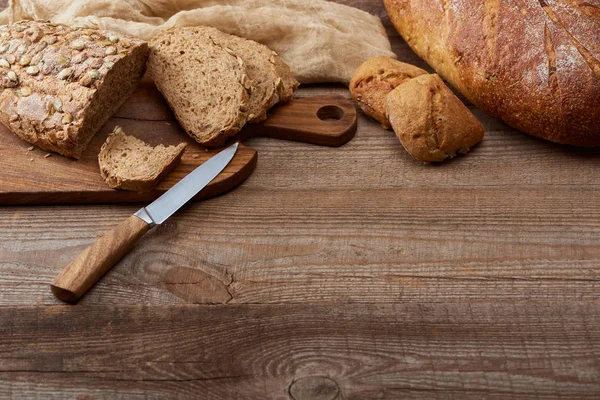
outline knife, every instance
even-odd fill
[[[66,302],[74,302],[82,296],[134,247],[137,241],[155,225],[160,225],[196,195],[225,169],[236,153],[238,146],[236,142],[198,167],[147,207],[141,209],[124,221],[111,231],[97,239],[94,243],[80,254],[76,259],[63,269],[51,284],[52,293],[59,299]]]

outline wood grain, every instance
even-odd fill
[[[320,395],[348,399],[597,399],[600,394],[600,196],[600,150],[558,146],[524,135],[473,109],[486,130],[485,140],[468,155],[438,166],[424,166],[409,157],[393,134],[359,113],[357,137],[340,149],[251,137],[245,143],[261,153],[255,172],[240,187],[224,196],[189,205],[159,228],[153,230],[75,307],[62,306],[49,292],[48,282],[95,239],[140,208],[132,205],[0,207],[0,398],[213,399],[289,399]],[[380,1],[345,0],[349,4],[383,17],[399,59],[424,65],[390,27]],[[141,99],[119,111],[118,119],[168,119],[163,106]],[[297,97],[349,93],[340,84],[302,87]]]
[[[354,103],[345,95],[335,95],[330,94],[321,96],[302,97],[294,99],[288,105],[276,107],[270,111],[268,119],[259,125],[247,125],[238,135],[239,141],[251,137],[268,137],[325,146],[339,147],[349,142],[355,135],[357,128],[357,112]]]
[[[595,399],[600,389],[600,313],[596,302],[530,303],[340,305],[328,303],[317,305],[255,305],[151,307],[143,306],[70,306],[0,308],[0,397],[7,398],[18,395],[50,399],[65,397],[121,398],[280,399],[306,399],[306,394],[338,394],[337,399],[400,399],[410,398],[445,399]]]
[[[394,188],[374,190],[322,189],[318,190],[274,189],[254,183],[250,182],[224,197],[188,206],[164,225],[149,233],[123,261],[82,300],[82,304],[266,303],[307,303],[330,301],[382,303],[393,302],[454,302],[552,300],[594,300],[598,298],[600,274],[600,211],[595,188],[558,190],[533,188],[441,189]],[[57,304],[46,287],[54,276],[100,234],[108,230],[137,209],[122,207],[95,207],[91,216],[87,207],[51,207],[40,210],[17,208],[5,209],[5,222],[0,222],[0,304]],[[38,232],[35,243],[26,240],[33,232]]]

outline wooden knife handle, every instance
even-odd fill
[[[268,119],[257,125],[247,124],[238,135],[239,141],[251,137],[262,136],[326,146],[338,147],[350,141],[355,135],[357,128],[357,112],[352,100],[340,95],[318,96],[292,99],[289,103],[274,107],[269,113]]]
[[[51,289],[54,295],[59,299],[66,302],[73,302],[77,300],[127,254],[137,242],[152,226],[141,219],[132,215],[112,230],[99,238],[89,247],[80,254],[76,259],[63,269],[51,284]]]

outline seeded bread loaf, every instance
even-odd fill
[[[449,0],[433,2],[429,0],[384,0],[390,19],[413,50],[433,67],[446,80],[478,107],[492,115],[501,118],[508,124],[520,130],[554,142],[584,146],[600,146],[600,1],[543,0],[517,1]]]
[[[233,55],[238,56],[244,61],[247,75],[249,79],[246,83],[246,88],[250,90],[250,94],[247,105],[248,123],[258,123],[266,119],[268,110],[278,103],[288,103],[299,84],[295,79],[288,65],[280,58],[278,54],[262,44],[222,32],[214,28],[206,27],[202,29],[212,38],[215,43]]]
[[[106,31],[90,29],[73,29],[65,26],[33,21],[22,21],[11,25],[0,27],[0,115],[0,121],[21,138],[43,149],[56,152],[69,157],[79,158],[92,138],[134,90],[137,83],[144,73],[148,47],[145,42]]]
[[[389,129],[390,125],[386,112],[386,101],[387,95],[399,85],[419,75],[428,74],[425,70],[403,62],[387,57],[377,57],[366,61],[355,71],[351,80],[349,87],[352,98],[356,101],[365,113],[381,123],[385,129]]]
[[[404,147],[412,156],[421,161],[428,162],[439,162],[453,157],[458,153],[464,154],[483,139],[484,130],[481,124],[470,111],[451,91],[436,74],[425,74],[409,80],[400,85],[387,95],[386,111],[394,131]]]
[[[153,147],[141,140],[125,134],[118,125],[104,143],[98,156],[98,160],[101,173],[107,184],[112,188],[140,192],[145,192],[150,190],[159,183],[179,164],[187,143],[167,147],[160,145]]]
[[[157,87],[167,101],[181,125],[189,135],[202,145],[210,147],[218,147],[242,128],[247,121],[250,80],[247,75],[244,61],[236,54],[215,43],[208,29],[201,27],[172,28],[162,32],[152,39],[150,43],[151,49],[147,67]]]

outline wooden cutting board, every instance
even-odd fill
[[[64,204],[150,202],[166,191],[177,182],[220,150],[203,148],[187,136],[176,121],[164,100],[151,81],[143,80],[138,89],[127,102],[96,136],[80,160],[74,160],[34,148],[0,124],[0,204]],[[288,104],[274,108],[268,120],[258,125],[249,125],[242,130],[236,139],[242,141],[248,137],[263,136],[330,146],[339,146],[351,140],[356,130],[356,111],[351,101],[341,96],[321,96],[295,99]],[[189,143],[181,163],[155,190],[145,193],[139,193],[115,190],[108,187],[100,175],[97,158],[101,146],[115,125],[120,125],[125,131],[154,145],[160,144],[171,145],[185,141]],[[241,144],[237,153],[227,168],[197,196],[196,200],[215,196],[230,190],[243,182],[253,171],[257,162],[257,151]]]

